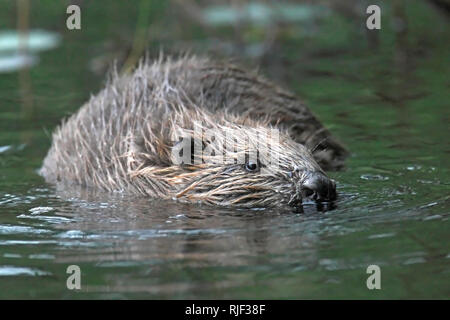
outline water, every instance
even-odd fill
[[[431,8],[423,4],[405,8],[409,23],[408,35],[396,34],[386,24],[377,49],[369,49],[365,35],[353,24],[333,15],[313,28],[313,36],[304,35],[299,27],[294,33],[281,34],[259,61],[265,74],[289,88],[304,99],[319,117],[352,151],[345,171],[330,174],[338,183],[339,198],[334,210],[323,212],[312,206],[305,207],[304,213],[293,213],[289,210],[239,210],[165,202],[82,189],[62,189],[47,184],[36,173],[50,144],[49,134],[62,118],[73,112],[102,86],[103,72],[96,68],[111,48],[109,40],[134,33],[134,17],[139,7],[116,4],[107,7],[106,16],[93,17],[102,9],[91,4],[85,16],[86,31],[70,32],[59,25],[60,5],[40,7],[41,14],[33,17],[35,25],[61,33],[63,38],[60,48],[40,54],[40,64],[27,71],[0,75],[0,298],[370,298],[450,298],[449,176],[449,69],[448,24]],[[215,39],[190,21],[185,30],[169,29],[169,36],[159,36],[165,23],[176,21],[176,15],[163,6],[153,17],[153,45],[176,46],[184,41],[200,52],[214,51]],[[382,290],[368,290],[366,268],[373,263],[381,267]],[[67,290],[68,265],[78,265],[82,272],[82,291]],[[8,1],[0,5],[0,19],[14,29],[14,5]],[[244,43],[259,44],[258,27],[251,28]],[[231,46],[243,61],[254,61],[244,50]],[[223,43],[233,43],[234,35],[222,30]],[[97,21],[99,28],[88,28],[90,21]],[[341,33],[330,32],[338,27]]]

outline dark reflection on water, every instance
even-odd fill
[[[417,273],[430,268],[444,277],[448,271],[448,246],[440,241],[448,232],[439,226],[449,220],[443,210],[448,204],[448,197],[428,203],[422,200],[411,206],[400,199],[399,195],[410,194],[411,190],[402,188],[387,189],[378,197],[371,194],[347,192],[352,187],[344,186],[335,211],[319,212],[311,209],[299,215],[289,210],[237,210],[185,204],[97,192],[80,188],[60,189],[32,188],[25,197],[3,193],[0,203],[10,206],[11,212],[4,212],[0,226],[0,275],[4,283],[23,283],[22,290],[12,291],[15,296],[72,297],[208,297],[212,294],[219,297],[316,297],[357,295],[370,296],[364,287],[352,291],[358,278],[359,287],[364,285],[365,269],[369,264],[379,264],[397,277],[415,277]],[[83,290],[76,294],[65,289],[65,268],[73,263],[83,269]],[[331,287],[342,288],[342,294],[322,292]],[[398,296],[419,294],[404,287]],[[48,290],[24,284],[45,283]],[[400,271],[391,270],[400,266],[406,267]],[[389,200],[391,194],[396,194],[395,199]],[[437,289],[436,294],[444,293]]]
[[[324,20],[306,34],[299,29],[284,29],[267,44],[267,49],[257,62],[263,72],[304,98],[318,116],[352,151],[345,171],[330,174],[337,182],[339,197],[330,210],[306,204],[302,213],[290,209],[240,210],[193,205],[106,193],[78,188],[63,189],[48,185],[36,173],[50,144],[49,134],[61,118],[75,111],[101,85],[104,73],[93,74],[111,44],[100,42],[110,37],[110,28],[88,28],[77,34],[59,30],[63,35],[61,48],[42,54],[42,63],[29,71],[32,82],[27,91],[32,97],[23,97],[24,92],[18,85],[17,74],[1,74],[0,79],[0,298],[404,298],[450,298],[450,253],[449,222],[450,206],[448,124],[448,45],[442,39],[448,38],[448,28],[423,1],[407,7],[407,14],[417,19],[410,19],[409,37],[397,34],[386,24],[377,51],[367,48],[364,35],[339,16]],[[197,27],[186,24],[186,31],[173,30],[176,40],[205,52],[217,35],[199,33],[205,44],[191,40]],[[82,269],[82,290],[77,292],[66,289],[66,268],[74,263]],[[368,290],[366,267],[372,264],[380,265],[382,272],[382,291]],[[107,17],[134,17],[136,6],[115,4],[110,6]],[[231,38],[229,44],[244,62],[254,59],[244,54]],[[42,16],[35,24],[45,26],[59,18]],[[158,16],[173,20],[173,13],[159,12]],[[94,16],[85,15],[86,23]],[[212,53],[220,55],[220,48]]]

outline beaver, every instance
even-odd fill
[[[114,67],[110,73],[105,87],[58,127],[52,135],[52,144],[39,172],[50,183],[76,184],[112,191],[130,192],[158,198],[236,207],[248,207],[301,206],[305,201],[328,202],[336,199],[336,185],[323,170],[340,170],[348,153],[347,149],[330,134],[303,102],[287,91],[266,79],[256,71],[249,71],[229,61],[215,61],[206,57],[187,55],[178,58],[162,56],[154,60],[143,58],[131,73],[120,76]],[[267,155],[275,156],[276,161],[269,162]],[[213,132],[213,136],[205,137],[205,131]],[[225,155],[229,156],[227,161],[223,161]]]

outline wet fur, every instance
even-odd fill
[[[301,200],[300,191],[303,174],[308,171],[319,171],[340,168],[347,154],[345,148],[332,137],[305,105],[290,93],[280,88],[254,72],[246,71],[235,65],[225,62],[214,62],[206,58],[188,56],[173,60],[163,57],[152,63],[143,60],[132,74],[123,76],[113,72],[104,89],[94,96],[76,113],[62,123],[54,132],[52,145],[39,172],[50,182],[72,183],[114,191],[122,191],[142,194],[160,198],[173,198],[190,202],[201,202],[217,205],[256,207],[282,205]],[[278,170],[253,173],[246,172],[241,164],[219,164],[175,165],[171,151],[177,141],[186,136],[192,136],[194,125],[216,130],[219,139],[227,139],[226,135],[219,135],[230,129],[249,137],[250,143],[254,142],[273,128],[280,129],[280,144],[276,150],[280,163]],[[248,146],[237,147],[239,152],[248,152]],[[211,148],[219,148],[213,143]]]

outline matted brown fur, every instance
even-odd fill
[[[104,89],[94,96],[76,113],[62,123],[54,132],[52,145],[39,172],[50,182],[72,183],[114,191],[132,192],[154,197],[229,206],[256,207],[276,206],[301,202],[301,189],[306,172],[323,172],[321,167],[325,170],[340,168],[347,153],[344,147],[333,138],[306,106],[293,95],[257,74],[226,62],[215,62],[205,58],[186,56],[178,59],[162,58],[151,63],[144,59],[132,74],[120,76],[113,72]],[[194,125],[222,132],[232,129],[239,135],[250,137],[250,144],[259,138],[253,132],[264,134],[274,128],[281,130],[279,146],[271,151],[278,153],[279,167],[275,170],[247,172],[241,164],[206,163],[186,165],[176,165],[171,151],[175,143],[187,135],[193,136]]]

